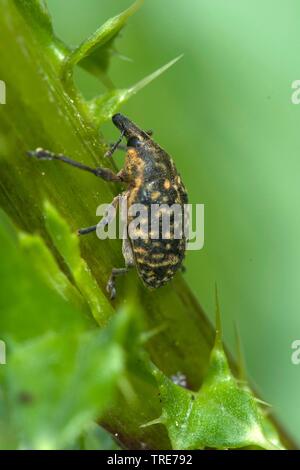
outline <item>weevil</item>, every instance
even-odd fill
[[[28,155],[43,160],[58,160],[91,173],[107,181],[117,182],[126,184],[126,190],[115,197],[112,203],[116,208],[122,198],[126,199],[128,211],[133,204],[141,204],[150,210],[152,204],[159,205],[163,204],[171,207],[174,203],[182,208],[188,201],[187,194],[184,185],[172,159],[153,139],[151,131],[144,131],[126,117],[120,114],[115,114],[112,118],[113,123],[121,131],[121,136],[108,152],[106,156],[112,156],[116,149],[120,147],[123,137],[127,142],[125,164],[123,169],[117,173],[107,168],[93,168],[73,160],[62,154],[56,154],[50,151],[39,148],[34,151],[29,151]],[[125,267],[112,269],[107,285],[107,290],[111,298],[115,298],[116,292],[115,280],[117,276],[127,273],[131,267],[136,266],[137,271],[145,286],[152,289],[162,286],[171,280],[182,265],[185,254],[186,244],[186,238],[183,230],[181,238],[175,238],[173,230],[174,218],[170,218],[171,233],[166,236],[161,232],[161,221],[159,221],[159,236],[152,236],[151,232],[143,233],[136,237],[124,237],[122,250],[125,261]],[[86,234],[96,230],[97,225],[78,230],[79,235]],[[108,223],[108,219],[104,217],[100,223]]]

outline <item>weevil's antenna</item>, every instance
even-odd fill
[[[104,155],[104,157],[112,157],[112,156],[117,149],[120,144],[124,138],[125,132],[123,129],[119,138],[112,146]]]

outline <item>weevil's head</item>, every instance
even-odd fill
[[[137,147],[145,143],[151,139],[149,135],[144,131],[137,126],[125,116],[120,113],[113,115],[112,120],[114,124],[124,135],[127,141],[127,146],[132,147]]]

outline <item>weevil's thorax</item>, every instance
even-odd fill
[[[154,142],[150,139],[145,142],[140,142],[137,146],[128,148],[125,163],[125,169],[133,186],[137,184],[142,179],[143,183],[145,184],[161,178],[166,174],[170,174],[170,170],[172,173],[172,167],[169,156]]]
[[[130,187],[134,187],[138,183],[141,178],[144,178],[143,174],[144,174],[145,163],[140,153],[136,148],[130,147],[127,151],[125,160],[125,164],[124,168],[127,176]]]
[[[126,117],[120,114],[116,114],[113,118],[113,122],[123,134],[127,141],[128,150],[125,163],[125,169],[129,181],[133,186],[135,181],[139,182],[141,177],[145,183],[163,177],[168,174],[171,178],[176,172],[175,166],[167,153],[155,142],[151,138],[149,134],[141,129]]]

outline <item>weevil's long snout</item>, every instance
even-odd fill
[[[125,136],[127,140],[130,138],[135,137],[141,140],[145,140],[149,138],[148,134],[142,130],[126,117],[118,112],[118,114],[113,115],[112,120],[114,124]]]
[[[127,118],[121,114],[119,113],[114,115],[113,114],[112,120],[114,124],[121,132],[125,132],[129,130],[131,127],[133,123]]]

